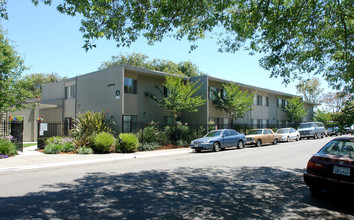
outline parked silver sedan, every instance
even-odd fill
[[[300,133],[296,130],[294,128],[288,127],[290,128],[284,128],[278,129],[276,133],[281,136],[281,137],[280,141],[284,141],[289,142],[290,140],[294,140],[298,141],[300,138]]]

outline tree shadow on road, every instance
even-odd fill
[[[294,219],[330,219],[334,217],[338,219],[353,218],[352,202],[346,202],[353,199],[342,195],[330,194],[325,195],[321,198],[313,198],[304,184],[302,178],[302,170],[285,170],[268,167],[243,167],[239,168],[205,168],[201,169],[183,168],[165,171],[159,170],[145,171],[124,174],[100,173],[91,173],[80,179],[76,179],[74,184],[61,183],[42,186],[56,190],[47,190],[18,197],[0,198],[0,219],[32,219],[36,218],[47,219],[55,218],[60,219],[183,219],[277,219],[285,218]]]

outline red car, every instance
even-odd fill
[[[323,189],[327,190],[331,190],[345,192],[354,193],[354,137],[342,137],[334,139],[325,145],[319,152],[312,156],[307,165],[307,169],[304,173],[304,180],[310,191],[314,195],[318,195]]]

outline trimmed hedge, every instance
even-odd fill
[[[136,151],[139,145],[139,141],[137,137],[133,134],[125,133],[123,133],[119,135],[119,140],[117,143],[116,148],[117,152],[125,153],[129,153],[134,152]]]
[[[94,139],[92,149],[95,153],[109,153],[112,146],[114,146],[115,139],[113,135],[109,133],[105,132],[102,132],[100,133],[94,137]]]

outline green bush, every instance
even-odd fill
[[[9,140],[0,138],[0,154],[5,155],[11,156],[12,155],[16,155],[17,153],[17,148],[15,144],[10,141]]]
[[[78,148],[86,146],[88,146],[90,136],[96,135],[102,132],[106,132],[109,133],[111,132],[111,128],[109,126],[110,121],[105,118],[107,114],[102,111],[100,112],[87,111],[80,114],[78,114],[76,119],[74,119],[74,127],[72,130],[72,134],[75,139],[76,139],[75,142]]]
[[[50,137],[46,139],[45,143],[46,145],[55,144],[59,144],[63,143],[63,138],[59,136],[53,136],[55,137]]]
[[[92,154],[93,152],[94,151],[90,148],[86,147],[81,147],[83,148],[79,148],[77,153],[80,154]]]
[[[149,126],[145,127],[142,131],[142,129],[139,130],[138,137],[140,142],[147,143],[153,143],[166,144],[168,141],[166,134],[162,131],[160,131],[159,126],[158,128],[157,124],[152,122]]]
[[[189,142],[194,139],[193,131],[192,133],[191,130],[189,126],[185,125],[184,126],[181,122],[177,122],[175,125],[171,126],[167,126],[164,128],[165,132],[166,133],[168,138],[173,144],[177,144],[177,142],[181,140],[184,141]]]
[[[69,142],[66,142],[62,144],[62,152],[71,152],[75,151],[75,147],[74,147],[73,143]]]
[[[115,139],[113,135],[109,133],[103,132],[100,133],[94,137],[93,145],[92,148],[95,153],[108,153],[113,145],[115,141]]]
[[[119,141],[117,141],[117,143],[116,148],[117,152],[126,153],[135,152],[137,149],[139,145],[139,141],[137,137],[133,134],[123,133],[119,135]]]
[[[160,148],[160,144],[158,143],[143,143],[145,144],[140,144],[138,148],[139,151],[150,151],[155,150]]]
[[[45,145],[44,152],[46,154],[57,154],[62,152],[63,150],[63,148],[61,144],[50,144],[46,146]]]

